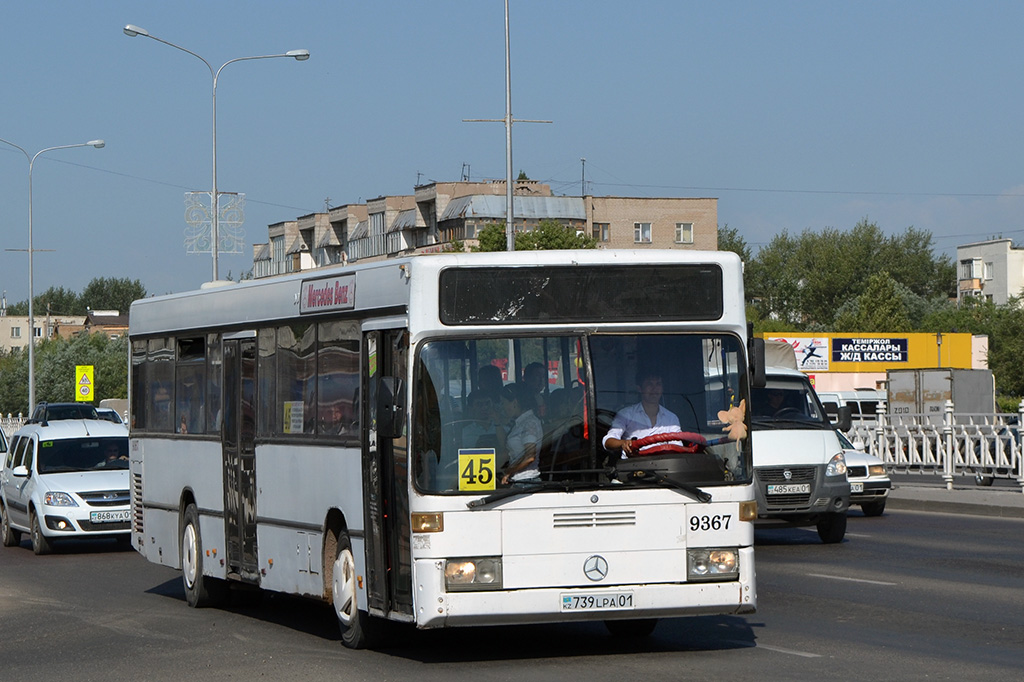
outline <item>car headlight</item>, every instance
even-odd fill
[[[445,564],[445,586],[448,591],[502,590],[502,568],[501,559],[496,557],[448,559]]]
[[[884,465],[878,464],[880,465],[870,465],[868,469],[869,473],[869,476],[883,476],[886,474]]]
[[[827,466],[825,472],[825,476],[842,476],[847,474],[847,467],[843,453],[841,452],[833,456]]]
[[[705,548],[687,550],[687,575],[689,581],[717,581],[736,580],[739,576],[739,557],[738,550],[721,548],[716,549]]]
[[[48,491],[44,496],[44,504],[51,506],[78,506],[76,502],[69,493]]]

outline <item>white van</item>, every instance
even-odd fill
[[[880,404],[884,412],[887,405],[887,396],[886,391],[866,388],[860,388],[850,391],[818,391],[818,396],[826,412],[833,421],[838,419],[839,409],[843,407],[850,407],[851,418],[853,425],[874,425],[877,421],[877,409]]]
[[[766,386],[751,390],[751,427],[759,526],[815,526],[822,542],[839,544],[845,536],[850,493],[843,448],[829,419],[805,374],[797,370],[793,349],[782,342],[766,341]],[[840,409],[840,428],[849,429],[849,408]]]

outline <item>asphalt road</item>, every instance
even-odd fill
[[[758,613],[745,616],[704,616],[663,621],[649,639],[615,642],[600,624],[531,626],[421,632],[397,628],[394,647],[383,651],[349,651],[340,644],[332,611],[325,605],[290,597],[265,594],[258,605],[196,611],[185,605],[178,572],[149,564],[134,552],[111,543],[67,545],[57,555],[34,557],[26,540],[20,548],[0,548],[0,680],[213,680],[262,678],[272,680],[517,680],[597,681],[706,679],[839,680],[1003,680],[1019,678],[1024,652],[1024,520],[895,510],[873,519],[852,511],[846,541],[839,545],[821,545],[813,529],[757,531]]]

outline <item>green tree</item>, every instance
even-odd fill
[[[83,304],[93,310],[117,310],[121,313],[127,313],[132,302],[146,297],[146,290],[139,280],[130,280],[126,278],[107,278],[99,277],[90,281],[83,290],[81,297]]]
[[[726,224],[718,227],[717,234],[718,250],[723,251],[730,251],[736,253],[744,263],[749,263],[752,259],[752,252],[749,246],[736,228],[731,228]]]
[[[548,219],[540,222],[535,229],[527,231],[516,231],[515,236],[515,251],[574,249],[595,249],[598,241],[582,232],[578,233],[575,228],[564,225],[555,220]],[[473,251],[505,251],[507,244],[504,224],[491,223],[482,228],[478,233],[479,246],[474,247]]]
[[[857,298],[854,306],[850,306],[836,317],[835,324],[836,331],[853,330],[866,333],[881,332],[908,332],[912,330],[905,303],[897,284],[886,271],[871,276],[864,292]]]
[[[34,312],[38,315],[45,315],[48,309],[52,314],[61,315],[84,315],[86,310],[79,294],[63,287],[51,287],[35,297]]]

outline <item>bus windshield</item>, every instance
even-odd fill
[[[569,481],[582,486],[608,483],[608,473],[624,456],[622,450],[602,445],[610,430],[643,404],[640,386],[644,378],[655,374],[660,385],[658,424],[669,424],[660,431],[685,433],[686,457],[708,462],[710,466],[691,467],[684,483],[707,485],[740,483],[750,479],[750,453],[745,411],[746,373],[741,340],[729,334],[581,334],[573,335],[432,340],[420,346],[415,362],[411,436],[416,487],[424,493],[479,492],[481,488],[466,484],[466,455],[481,454],[493,456],[497,489],[527,478],[533,481]],[[729,420],[739,422],[743,429],[730,431],[740,439],[731,441],[726,432]],[[525,449],[535,455],[533,463],[522,465]],[[516,472],[503,480],[502,472]]]

